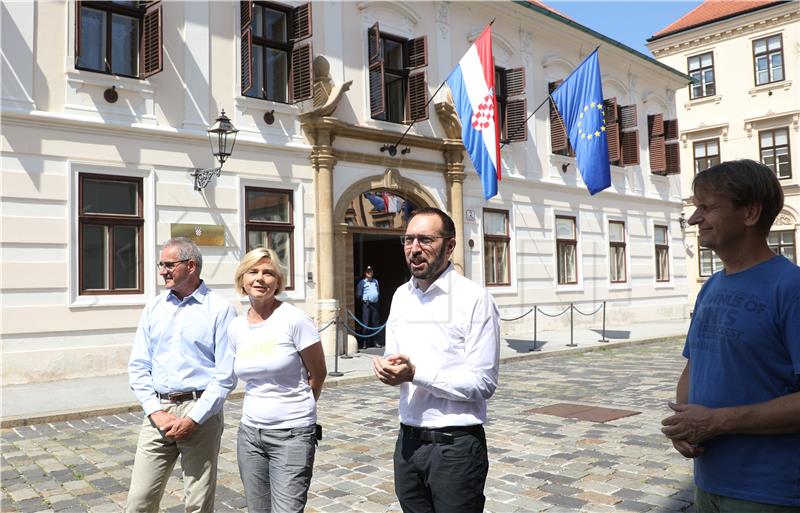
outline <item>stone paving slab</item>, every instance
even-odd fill
[[[681,344],[675,341],[507,363],[501,367],[500,387],[489,405],[488,441],[490,459],[486,511],[494,513],[558,512],[645,512],[654,513],[691,512],[692,489],[691,464],[675,452],[659,430],[660,419],[668,413],[666,403],[674,394],[674,386],[684,363],[680,355]],[[141,418],[139,414],[125,413],[3,429],[0,459],[0,509],[5,512],[119,512],[124,504]],[[323,392],[318,413],[326,433],[319,449],[306,512],[401,512],[393,490],[391,460],[397,429],[398,390],[372,381],[329,388]],[[246,512],[236,461],[236,435],[242,404],[240,399],[226,402],[216,506],[218,512]],[[600,423],[533,413],[529,410],[562,402],[635,411],[638,415]],[[182,512],[182,485],[177,467],[168,485],[160,511]]]

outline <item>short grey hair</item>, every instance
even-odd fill
[[[164,248],[176,247],[178,250],[178,258],[181,260],[191,260],[195,262],[197,267],[197,275],[200,276],[203,263],[203,258],[199,248],[194,241],[185,237],[177,237],[169,240],[165,243]]]

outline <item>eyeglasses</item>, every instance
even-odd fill
[[[406,247],[412,246],[415,240],[418,242],[421,247],[428,248],[432,246],[436,239],[445,239],[450,237],[439,236],[417,235],[407,234],[400,236],[401,244]]]
[[[171,272],[180,264],[188,261],[191,259],[183,259],[183,260],[167,262],[158,262],[157,267],[159,270],[164,269]]]

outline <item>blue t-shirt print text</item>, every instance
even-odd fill
[[[737,327],[737,321],[744,321],[753,317],[764,315],[767,310],[767,304],[750,291],[740,290],[729,290],[711,294],[705,298],[702,307],[696,313],[694,334],[697,338],[694,342],[693,349],[713,351],[717,350],[716,345],[741,341],[744,330]]]

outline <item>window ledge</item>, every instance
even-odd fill
[[[773,82],[761,85],[756,86],[748,91],[751,97],[756,97],[759,93],[770,92],[775,90],[782,89],[787,91],[791,88],[792,82],[791,80],[782,80],[784,81]]]
[[[82,295],[73,299],[69,305],[69,308],[80,309],[87,308],[111,306],[115,307],[120,306],[132,306],[141,307],[145,305],[149,299],[145,294],[133,294],[131,295]]]
[[[628,282],[622,282],[618,283],[610,283],[609,286],[609,291],[628,291],[632,290],[632,285]]]
[[[273,110],[277,113],[282,114],[299,115],[299,109],[297,104],[290,104],[264,99],[254,98],[240,95],[235,98],[235,106],[242,111],[247,110],[263,111],[264,112]]]
[[[691,110],[692,107],[713,103],[718,105],[722,99],[722,95],[714,95],[690,100],[683,105],[686,110]]]
[[[671,282],[656,282],[654,288],[658,290],[661,289],[674,289],[675,287],[674,283],[670,281]]]
[[[87,116],[102,122],[114,121],[124,124],[138,123],[150,125],[158,125],[155,113],[154,89],[150,81],[74,69],[67,71],[67,82],[64,112],[83,117]],[[108,103],[103,97],[103,92],[113,86],[118,92],[119,100],[114,103]]]

